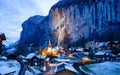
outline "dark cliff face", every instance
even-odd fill
[[[43,42],[47,40],[48,41],[49,32],[48,31],[49,27],[46,25],[45,24],[44,22],[43,24],[45,17],[41,16],[37,16],[39,15],[31,17],[29,19],[25,21],[22,25],[23,30],[22,30],[20,39],[19,44],[19,45],[23,47],[28,47],[26,46],[30,47],[28,46],[36,47],[40,47],[40,46],[44,47],[48,44],[45,42]]]
[[[94,40],[97,41],[103,41],[116,40],[120,40],[120,35],[118,35],[120,32],[120,0],[61,0],[51,8],[51,9],[48,16],[46,17],[35,16],[30,18],[23,23],[22,28],[23,26],[23,31],[21,32],[21,36],[20,40],[19,45],[29,46],[31,44],[34,46],[39,47],[43,47],[47,46],[49,38],[52,42],[52,45],[55,46],[61,46],[59,45],[66,46],[73,46],[78,45],[79,47],[81,43],[82,44],[86,41]]]
[[[49,18],[50,16],[50,22],[49,22],[51,26],[51,34],[53,35],[52,37],[54,41],[53,42],[58,39],[58,45],[61,44],[79,45],[80,43],[81,42],[94,40],[97,41],[103,41],[116,40],[120,40],[120,36],[117,35],[120,33],[119,28],[120,30],[120,0],[61,0],[55,5],[54,5],[50,11]],[[58,37],[62,34],[60,33],[65,34],[60,37]]]

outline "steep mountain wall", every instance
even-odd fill
[[[120,40],[118,35],[120,32],[120,7],[120,0],[61,0],[63,1],[59,1],[56,5],[54,5],[50,11],[49,18],[50,16],[50,20],[49,24],[51,25],[51,32],[53,36],[52,37],[54,41],[53,42],[58,39],[58,46],[60,43],[65,44],[72,44],[77,45],[78,41],[83,41],[79,39],[91,40],[102,41],[107,41],[112,39],[115,40]],[[65,34],[60,37],[58,37],[62,34],[60,33]]]
[[[49,38],[51,41],[53,46],[59,46],[61,45],[66,47],[69,46],[80,46],[80,44],[82,44],[87,41],[93,40],[98,41],[99,41],[120,40],[120,34],[119,36],[120,30],[120,0],[61,0],[51,8],[51,9],[48,16],[46,17],[35,16],[30,18],[23,23],[22,28],[23,26],[23,31],[22,31],[20,40],[19,45],[29,46],[31,44],[34,46],[39,47],[43,47],[47,46]]]

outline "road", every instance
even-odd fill
[[[21,67],[20,72],[19,70],[19,75],[25,75],[25,73],[26,67],[24,63],[18,59],[16,60],[20,63]]]

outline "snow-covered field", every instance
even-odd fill
[[[120,62],[103,62],[105,63],[101,63],[88,65],[83,66],[82,69],[89,73],[91,74],[89,75],[120,75]]]
[[[1,60],[0,63],[0,75],[2,75],[13,72],[13,74],[12,75],[18,75],[20,69],[20,65],[19,62],[18,62],[14,60]],[[8,74],[10,75],[12,74]]]
[[[35,67],[28,66],[29,70],[27,70],[25,71],[25,75],[41,75],[42,72],[37,69],[35,69]]]

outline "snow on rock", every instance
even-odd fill
[[[116,62],[103,62],[105,63],[101,63],[88,65],[83,66],[82,69],[86,71],[88,73],[90,73],[90,75],[120,75],[120,63]]]
[[[1,75],[6,74],[11,72],[15,72],[11,75],[18,75],[20,69],[20,65],[19,62],[18,62],[14,60],[1,60],[0,63],[0,75],[3,74]]]

